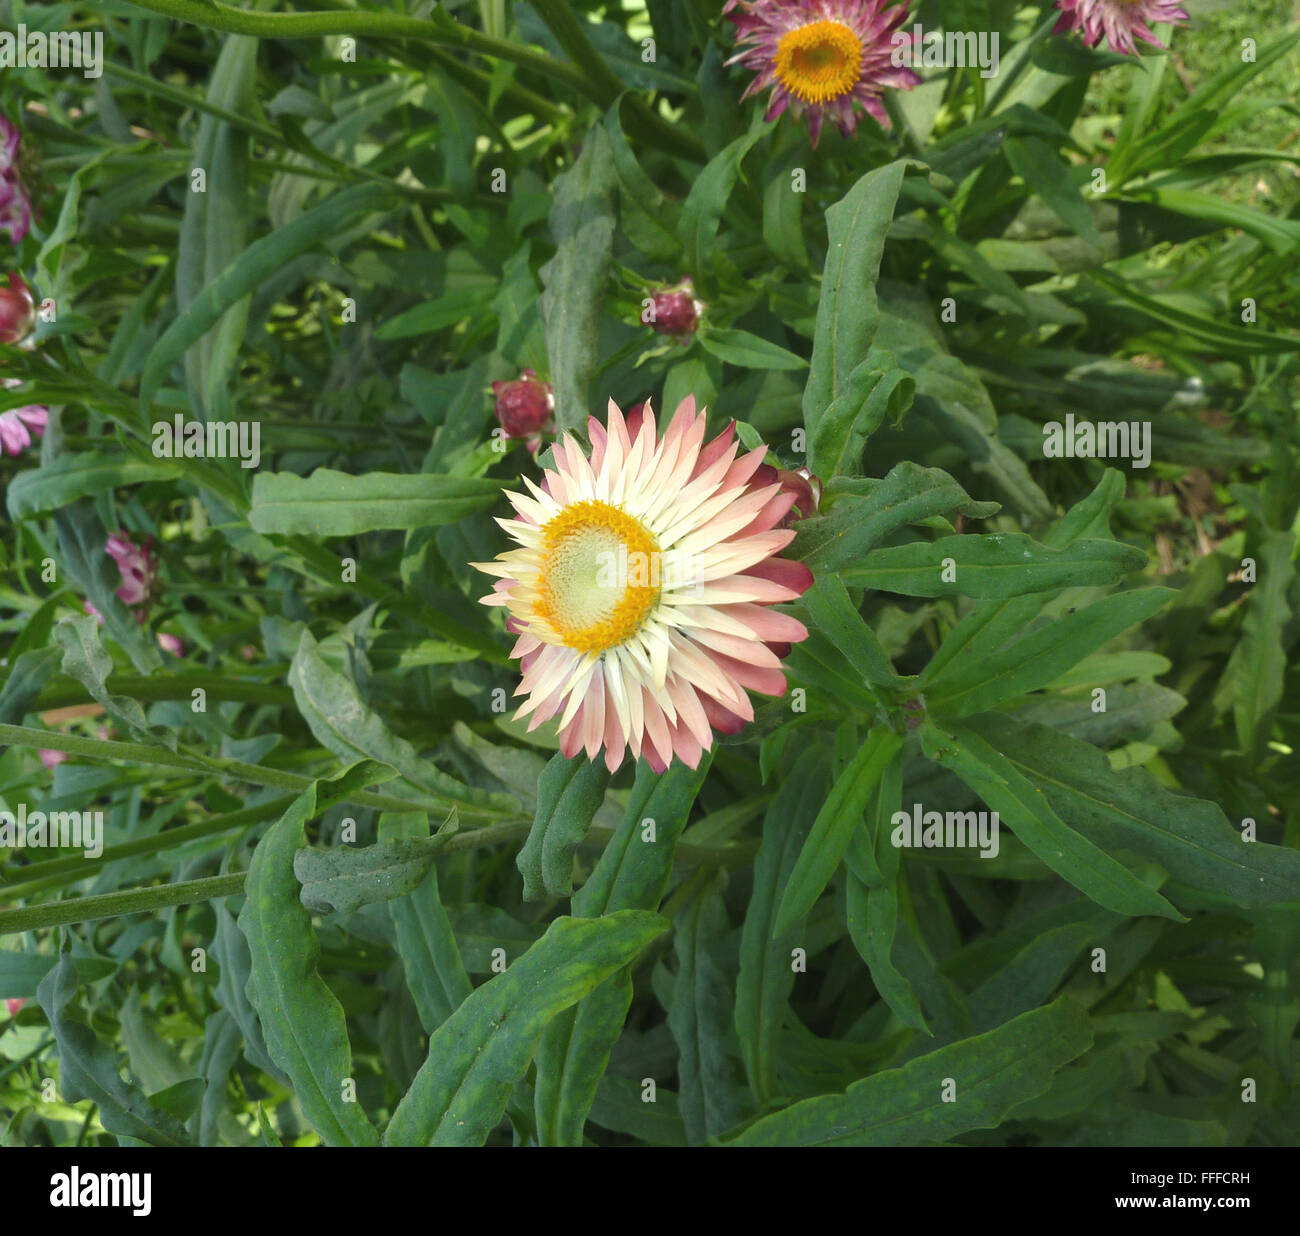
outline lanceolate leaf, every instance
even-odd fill
[[[306,478],[290,473],[258,473],[253,480],[253,501],[249,516],[250,526],[259,533],[308,534],[324,537],[349,536],[382,529],[406,530],[452,523],[495,505],[501,495],[500,483],[487,479],[414,474],[387,474],[374,471],[354,476],[322,467]]]
[[[1145,768],[1113,770],[1102,751],[1040,725],[1023,725],[1008,717],[991,714],[978,720],[982,735],[1029,781],[1039,788],[1053,810],[1093,843],[1107,851],[1127,850],[1158,862],[1180,882],[1194,888],[1219,892],[1243,906],[1261,907],[1300,899],[1300,851],[1245,839],[1216,804],[1163,788]]]
[[[637,957],[647,945],[668,928],[667,920],[653,913],[628,910],[595,919],[556,918],[542,938],[504,972],[480,986],[430,1038],[428,1059],[393,1115],[384,1137],[388,1145],[481,1145],[503,1115],[513,1086],[526,1070],[547,1023]]]
[[[302,1109],[326,1145],[377,1145],[379,1136],[359,1103],[345,1099],[345,1083],[352,1079],[352,1058],[343,1009],[316,969],[320,951],[309,913],[299,901],[299,885],[294,873],[294,856],[305,845],[305,825],[317,812],[317,788],[314,782],[267,832],[255,850],[245,886],[246,901],[237,921],[248,943],[252,962],[247,995],[257,1011],[271,1057],[290,1079]]]
[[[786,780],[764,818],[761,846],[754,867],[754,885],[742,932],[739,975],[736,989],[735,1022],[750,1087],[760,1108],[768,1106],[776,1092],[779,1036],[795,981],[791,950],[798,945],[798,926],[780,935],[774,931],[774,916],[829,782],[826,760],[813,752],[801,769],[802,776]]]
[[[86,1023],[68,1011],[80,985],[77,963],[65,952],[39,985],[37,998],[48,1019],[58,1046],[60,1091],[63,1099],[72,1102],[88,1099],[97,1105],[100,1120],[109,1132],[155,1145],[170,1146],[190,1144],[190,1139],[183,1125],[176,1118],[155,1107],[137,1086],[123,1082],[116,1054]]]
[[[1111,583],[1145,565],[1145,556],[1140,549],[1114,541],[1079,541],[1064,549],[1051,549],[1020,533],[952,537],[871,551],[858,565],[846,567],[841,576],[847,584],[917,596],[964,595],[984,599],[998,599],[1065,587]]]
[[[982,797],[988,809],[995,812],[1040,859],[1100,905],[1126,915],[1152,914],[1175,919],[1182,918],[1168,901],[1112,857],[1060,819],[1040,790],[971,727],[928,719],[921,731],[926,755],[953,771]]]
[[[661,776],[641,763],[622,821],[591,875],[573,897],[574,915],[597,916],[627,909],[657,909],[672,869],[673,854],[712,759],[707,754],[696,771],[676,762]],[[631,978],[621,970],[574,1007],[561,1013],[548,1025],[537,1051],[535,1103],[538,1133],[543,1145],[577,1145],[612,1048],[621,1031],[632,996]]]
[[[572,864],[574,851],[589,829],[593,816],[602,803],[610,775],[602,760],[568,759],[557,752],[539,778],[538,805],[532,828],[516,859],[524,884],[524,897],[530,900],[539,898],[544,892],[554,896],[567,896],[572,890]]]
[[[865,812],[882,774],[901,746],[902,738],[884,725],[873,729],[857,754],[837,779],[818,815],[785,889],[776,918],[774,934],[782,934],[809,911],[837,868]]]
[[[829,242],[818,309],[811,369],[803,400],[804,421],[811,439],[817,440],[821,418],[849,387],[850,374],[867,354],[876,329],[878,313],[875,289],[886,232],[891,223],[906,164],[901,160],[867,172],[839,202],[826,211]]]
[[[758,1121],[729,1143],[741,1146],[828,1146],[916,1145],[945,1143],[969,1131],[997,1126],[1014,1107],[1046,1091],[1057,1070],[1086,1051],[1093,1041],[1082,1007],[1063,998],[1048,1007],[1027,1013],[996,1029],[913,1059],[901,1068],[883,1072],[858,1082],[843,1094],[809,1099]]]
[[[604,128],[592,128],[574,165],[556,181],[550,219],[551,232],[558,247],[555,257],[540,270],[544,290],[540,302],[556,405],[556,424],[562,430],[583,427],[590,410],[587,386],[597,363],[597,334],[613,244],[614,224],[613,198],[616,177],[610,140]]]

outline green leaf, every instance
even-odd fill
[[[741,1113],[731,1062],[726,1051],[726,1040],[732,1026],[732,988],[724,965],[725,938],[730,926],[715,876],[710,884],[684,906],[675,919],[674,948],[678,964],[667,1021],[678,1047],[679,1109],[691,1144],[701,1144],[730,1130],[738,1123]]]
[[[456,818],[454,812],[433,836],[387,840],[361,848],[339,845],[328,851],[306,847],[294,856],[294,873],[301,885],[300,899],[304,907],[314,914],[349,913],[363,906],[402,897],[414,890],[423,880],[446,841],[456,832]]]
[[[318,537],[350,536],[382,529],[407,530],[453,523],[496,504],[502,491],[500,481],[484,478],[371,472],[356,476],[321,467],[305,478],[292,473],[258,473],[254,478],[249,525],[259,533],[306,534]]]
[[[1147,559],[1143,550],[1114,541],[1085,540],[1061,549],[1051,549],[1022,534],[999,534],[965,535],[874,550],[854,566],[847,567],[840,574],[846,584],[922,597],[964,595],[982,599],[1000,599],[1073,586],[1113,584],[1126,573],[1142,569]],[[946,560],[951,560],[953,582],[945,582],[943,575]]]
[[[1141,766],[1114,771],[1103,751],[1041,725],[1023,723],[993,713],[980,720],[981,732],[1019,773],[1041,790],[1051,808],[1097,846],[1109,852],[1127,850],[1158,863],[1182,884],[1223,894],[1241,906],[1253,908],[1300,900],[1300,851],[1245,839],[1217,804],[1164,788]]]
[[[1260,547],[1256,581],[1248,594],[1240,638],[1227,662],[1215,704],[1231,702],[1238,745],[1254,763],[1262,759],[1283,692],[1288,659],[1284,634],[1293,616],[1287,597],[1295,575],[1293,556],[1296,537],[1293,532],[1271,532]]]
[[[177,311],[183,317],[214,281],[236,261],[244,250],[251,216],[250,174],[251,140],[247,131],[211,114],[201,114],[190,167],[204,171],[203,191],[185,193],[185,207],[177,244],[175,288]],[[195,335],[185,353],[185,374],[190,401],[201,419],[225,419],[230,410],[228,388],[248,322],[251,287],[225,301],[217,315]],[[255,38],[232,36],[224,40],[209,79],[206,100],[213,106],[238,115],[254,115],[257,108],[257,66],[260,44]],[[146,357],[144,372],[150,374],[149,357]]]
[[[394,191],[385,186],[369,183],[346,188],[309,211],[249,246],[187,305],[154,346],[140,380],[140,409],[147,414],[157,391],[174,364],[217,323],[230,307],[257,289],[296,256],[310,250],[363,221],[369,215],[390,209],[394,202]]]
[[[592,918],[625,909],[657,909],[671,872],[674,852],[712,759],[707,754],[696,771],[676,762],[662,775],[656,774],[643,762],[638,763],[635,781],[621,823],[587,882],[573,897],[574,914]],[[535,1111],[539,1139],[543,1145],[580,1145],[586,1116],[591,1109],[612,1048],[620,1034],[633,995],[630,975],[622,970],[593,991],[576,1007],[558,1014],[547,1028],[536,1053]],[[653,820],[653,836],[646,828]]]
[[[1101,906],[1127,916],[1155,915],[1181,921],[1186,921],[1165,898],[1060,818],[1042,791],[1006,758],[970,727],[953,722],[941,727],[930,717],[921,728],[923,748],[927,756],[956,774],[979,795],[990,810],[998,813],[1000,821],[1010,825],[1018,838],[1048,866]]]
[[[829,638],[867,684],[893,688],[905,685],[905,680],[898,675],[875,634],[852,602],[845,587],[837,575],[826,573],[817,578],[812,589],[805,593],[802,600],[809,610],[815,628]]]
[[[744,157],[769,127],[756,110],[748,132],[727,145],[700,171],[693,176],[692,186],[682,207],[678,233],[684,247],[687,269],[698,274],[709,269],[711,255],[725,207],[735,184]]]
[[[1089,244],[1102,251],[1104,242],[1094,223],[1089,207],[1071,173],[1069,166],[1046,141],[1031,135],[1008,137],[1003,148],[1012,169],[1023,180],[1030,191],[1040,196],[1064,224]]]
[[[772,929],[777,906],[787,885],[829,781],[827,763],[815,752],[800,766],[800,776],[786,779],[765,815],[760,848],[754,864],[753,889],[742,929],[734,1021],[751,1090],[760,1108],[768,1106],[776,1095],[779,1039],[796,978],[791,966],[791,949],[799,943],[798,926],[781,935]]]
[[[597,347],[601,313],[611,258],[615,226],[613,197],[616,180],[612,146],[604,128],[592,128],[573,167],[553,182],[554,201],[548,222],[558,252],[540,271],[544,291],[540,299],[551,379],[554,390],[557,428],[561,431],[583,428],[591,409],[587,390],[598,360]]]
[[[1083,1008],[1064,997],[1045,1008],[1029,1012],[985,1034],[970,1037],[853,1084],[844,1094],[811,1098],[759,1120],[728,1144],[744,1146],[895,1146],[945,1143],[972,1130],[997,1126],[1014,1107],[1046,1091],[1056,1071],[1091,1047],[1092,1037]],[[945,1101],[945,1091],[955,1086],[954,1101]]]
[[[811,439],[816,439],[826,412],[849,388],[850,375],[868,353],[879,319],[875,286],[877,281],[885,236],[893,216],[906,165],[899,160],[866,173],[840,201],[826,211],[828,246],[816,321],[811,369],[803,400],[804,423]]]
[[[700,345],[706,350],[724,361],[743,368],[754,370],[792,370],[806,367],[808,362],[803,358],[776,344],[745,330],[714,328],[706,323],[697,334]]]
[[[596,919],[557,918],[543,937],[506,970],[480,986],[430,1038],[428,1058],[395,1111],[384,1138],[388,1145],[481,1145],[504,1114],[512,1089],[525,1072],[548,1022],[631,962],[669,926],[666,920],[650,912],[627,910]]]
[[[558,752],[548,763],[539,780],[538,806],[530,832],[515,861],[523,878],[525,900],[535,900],[545,893],[554,896],[569,896],[572,891],[573,852],[587,833],[593,817],[603,801],[610,776],[603,760],[590,761],[580,756],[571,760]]]
[[[150,481],[169,479],[180,474],[180,464],[169,460],[142,460],[127,456],[109,456],[73,453],[62,455],[38,469],[19,472],[8,485],[6,501],[10,517],[16,520],[47,513],[60,508],[81,497]]]
[[[997,511],[997,504],[975,502],[955,480],[944,471],[907,462],[896,465],[883,480],[841,478],[828,483],[822,504],[830,509],[826,515],[800,522],[790,555],[806,562],[818,575],[854,564],[873,546],[890,533],[908,523],[918,523],[942,514],[959,512],[973,518],[986,518]]]
[[[142,706],[136,701],[125,696],[109,694],[106,681],[114,668],[113,661],[101,644],[97,620],[89,615],[76,614],[63,617],[53,628],[54,641],[64,651],[60,670],[82,684],[96,701],[137,735],[150,742],[165,741],[175,751],[177,743],[176,735],[168,730],[160,736],[148,726]]]
[[[902,745],[902,737],[883,726],[876,726],[838,778],[818,814],[785,889],[776,918],[774,932],[781,935],[810,910],[838,867],[869,804],[882,775]]]
[[[406,896],[389,903],[399,957],[424,1031],[430,1034],[449,1017],[472,992],[473,988],[464,964],[450,919],[441,898],[436,865],[431,865],[422,882]],[[379,820],[380,841],[428,837],[428,819],[423,813],[402,814],[384,813]]]
[[[358,1103],[343,1101],[343,1083],[354,1076],[344,1010],[317,970],[320,950],[309,913],[299,901],[299,885],[294,873],[294,855],[306,845],[305,824],[317,814],[317,782],[312,782],[262,838],[255,849],[245,885],[246,900],[237,922],[249,945],[251,968],[247,994],[258,1014],[271,1058],[287,1075],[305,1115],[327,1145],[378,1145],[378,1134]]]
[[[412,745],[390,731],[380,716],[369,708],[354,683],[324,661],[310,632],[304,629],[288,675],[297,707],[314,736],[324,747],[350,762],[368,758],[389,766],[411,787],[427,798],[448,808],[455,805],[491,814],[515,814],[518,805],[511,796],[477,789],[464,784],[439,770],[430,760],[422,758]]]
[[[1074,611],[1026,635],[1008,647],[969,666],[965,675],[948,675],[925,692],[926,706],[931,712],[945,716],[963,716],[983,712],[1017,696],[1051,684],[1083,658],[1125,630],[1151,617],[1178,596],[1173,589],[1148,588],[1112,594],[1093,604]]]
[[[154,1106],[138,1087],[123,1081],[115,1052],[95,1035],[89,1025],[68,1011],[81,983],[76,961],[65,952],[39,985],[36,997],[48,1020],[58,1045],[60,1096],[69,1103],[88,1099],[96,1105],[101,1123],[110,1133],[158,1146],[174,1146],[191,1144],[183,1124],[170,1114]]]
[[[857,474],[861,469],[862,452],[867,439],[887,418],[897,424],[911,405],[916,389],[916,380],[900,366],[891,352],[874,350],[848,374],[844,388],[809,432],[809,469],[826,480],[843,473]]]

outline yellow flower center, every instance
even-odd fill
[[[537,612],[557,631],[566,646],[585,653],[602,652],[627,640],[639,629],[659,595],[659,548],[654,538],[638,519],[607,503],[588,500],[567,507],[544,526],[542,569],[539,574]]]
[[[779,40],[775,61],[776,76],[789,92],[805,103],[822,104],[850,92],[860,77],[863,53],[862,43],[850,28],[838,21],[820,20],[787,32]]]

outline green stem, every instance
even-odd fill
[[[274,684],[230,678],[220,674],[188,674],[172,675],[137,675],[115,674],[106,683],[110,692],[148,701],[186,699],[194,689],[202,689],[215,700],[262,704],[280,707],[294,707],[294,698],[291,690]],[[86,688],[79,683],[65,682],[46,687],[26,711],[33,713],[41,713],[86,702],[90,697]]]
[[[238,894],[243,890],[245,872],[225,875],[62,901],[50,902],[0,912],[0,935],[20,933],[39,929],[144,912]]]
[[[102,868],[104,863],[118,861],[126,858],[163,852],[189,842],[247,826],[285,813],[297,795],[285,795],[239,811],[202,820],[146,837],[113,845],[111,853],[92,859],[76,855],[29,865],[18,870],[33,877],[21,883],[0,888],[6,900],[25,900],[33,893],[72,882]]]
[[[439,20],[417,19],[389,13],[359,10],[339,12],[263,13],[238,9],[212,0],[131,0],[140,7],[205,28],[261,38],[309,38],[340,35],[412,38],[517,64],[522,67],[558,80],[585,96],[592,97],[592,86],[581,70],[502,38],[496,38],[461,25],[437,9]]]
[[[14,745],[66,751],[86,758],[183,769],[204,776],[219,775],[252,784],[301,792],[318,779],[234,760],[181,754],[160,746],[85,738],[75,735],[20,726],[0,725],[0,745]],[[362,791],[353,791],[343,800],[359,807],[369,807],[383,811],[409,811],[445,812],[455,807],[463,816],[501,819],[506,813],[500,810],[457,803],[448,799],[404,799]]]

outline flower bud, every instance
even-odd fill
[[[810,518],[818,513],[822,491],[822,481],[805,467],[794,470],[778,469],[765,463],[757,470],[751,483],[757,486],[763,486],[780,483],[785,494],[793,495],[793,501],[789,510],[778,526],[787,527],[800,520]]]
[[[499,381],[491,383],[495,404],[495,414],[508,439],[524,439],[534,451],[543,431],[551,420],[554,409],[554,398],[551,385],[539,379],[532,369],[524,369],[519,378],[513,381]]]
[[[11,273],[8,277],[8,286],[0,287],[0,344],[16,344],[23,340],[30,331],[35,321],[35,302],[30,290],[19,274]]]
[[[658,289],[650,298],[650,302],[643,319],[658,333],[678,337],[685,337],[695,333],[702,315],[706,308],[705,304],[695,297],[692,282],[687,278],[674,287]]]

